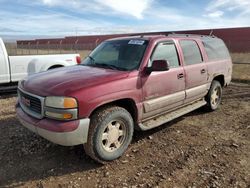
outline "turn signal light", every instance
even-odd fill
[[[73,98],[64,98],[64,108],[76,108],[77,107],[77,103],[75,99]]]
[[[76,56],[76,60],[77,64],[80,64],[81,62],[81,57],[80,56]]]

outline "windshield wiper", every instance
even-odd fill
[[[92,56],[88,55],[87,57],[91,60],[91,63],[87,63],[87,64],[82,63],[81,65],[86,66],[95,66],[95,60]]]
[[[88,55],[87,57],[92,61],[93,64],[95,61],[95,60],[92,56]]]
[[[117,70],[121,70],[126,71],[127,69],[113,65],[109,64],[101,63],[95,63],[96,66],[106,67],[110,69]]]

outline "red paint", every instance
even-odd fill
[[[70,121],[59,121],[53,120],[46,118],[45,118],[41,120],[36,124],[37,126],[37,127],[53,132],[69,132],[73,131],[78,128],[80,120]]]
[[[143,107],[142,103],[147,100],[169,95],[180,91],[184,91],[190,88],[211,82],[215,75],[220,75],[231,76],[229,70],[232,66],[231,60],[227,60],[219,62],[208,62],[207,57],[199,37],[194,37],[193,40],[195,40],[199,46],[203,59],[203,63],[194,65],[185,66],[183,60],[183,56],[181,48],[178,41],[186,37],[176,37],[174,36],[168,37],[161,35],[156,36],[145,36],[143,40],[149,40],[149,43],[142,60],[140,68],[131,72],[91,67],[81,65],[56,69],[30,76],[21,86],[23,90],[40,96],[67,96],[77,98],[79,109],[79,118],[84,118],[89,117],[94,110],[100,106],[120,99],[130,99],[135,103],[137,110],[138,117],[137,121],[141,123],[143,111]],[[167,71],[157,72],[153,72],[149,74],[145,71],[151,55],[157,43],[166,40],[173,40],[176,46],[179,55],[180,67],[173,68]],[[59,132],[68,131],[76,128],[78,122],[66,122],[44,119],[39,122],[38,126],[45,129]],[[201,69],[205,69],[205,74],[201,74]],[[182,74],[183,77],[179,78],[178,74]],[[28,115],[20,115],[25,117],[26,119]]]
[[[81,62],[81,57],[80,56],[76,56],[76,60],[77,64],[80,64]]]
[[[32,117],[23,112],[23,110],[18,106],[17,105],[16,110],[17,116],[22,119],[26,122],[34,126],[34,127],[38,127],[52,132],[69,132],[73,131],[78,128],[80,120],[70,121],[64,121],[66,122],[61,121],[57,121],[46,118],[39,120]]]

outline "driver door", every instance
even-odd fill
[[[152,72],[149,74],[145,74],[142,78],[143,105],[143,113],[142,118],[145,119],[166,111],[167,111],[182,105],[184,103],[185,95],[185,75],[184,70],[180,63],[176,47],[174,41],[165,41],[157,44],[156,48],[154,50],[149,62],[148,66],[150,66],[154,60],[167,60],[171,68],[167,71],[156,72]]]

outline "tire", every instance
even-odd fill
[[[209,111],[213,111],[217,109],[218,109],[219,106],[221,102],[222,94],[222,87],[219,81],[215,80],[213,80],[211,86],[207,95],[205,98],[207,102],[206,109]]]
[[[107,163],[120,157],[126,150],[131,142],[133,135],[134,128],[134,124],[133,119],[128,111],[123,108],[116,106],[108,106],[110,107],[105,107],[98,110],[93,114],[91,118],[89,131],[88,136],[88,140],[84,147],[86,154],[96,161],[103,164]]]

